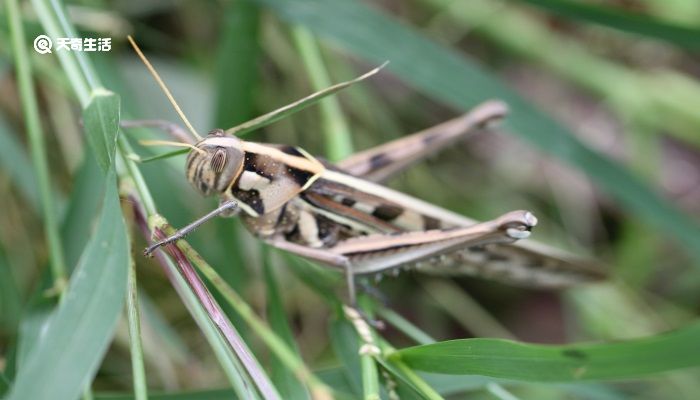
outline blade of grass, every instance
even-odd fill
[[[65,23],[62,27],[59,21],[59,15],[64,15],[62,19],[65,21],[65,12],[59,3],[54,2],[52,3],[46,0],[32,0],[32,4],[35,11],[46,34],[54,40],[58,37],[79,37],[74,32],[65,29]],[[72,88],[75,92],[82,106],[86,107],[89,101],[90,93],[90,89],[86,78],[78,60],[79,57],[86,57],[79,52],[54,52],[58,58],[69,81]]]
[[[390,17],[359,2],[343,0],[255,0],[268,6],[285,20],[308,27],[314,33],[332,41],[353,54],[373,62],[391,60],[390,69],[407,83],[422,92],[458,109],[466,111],[487,98],[498,97],[507,102],[513,111],[508,122],[516,134],[541,149],[567,162],[588,175],[627,209],[655,227],[674,237],[694,255],[700,259],[700,226],[652,190],[624,167],[584,145],[565,128],[536,109],[532,105],[468,59],[454,51],[433,42]]]
[[[216,126],[222,127],[242,123],[254,116],[254,96],[258,83],[257,62],[259,51],[259,36],[260,14],[259,6],[250,0],[225,3],[223,31],[217,52],[216,71],[216,104],[214,120]]]
[[[281,292],[274,274],[270,250],[263,246],[263,272],[267,289],[267,314],[271,329],[278,334],[280,338],[286,345],[289,350],[293,352],[297,359],[301,359],[298,349],[295,342],[293,333],[287,321],[282,299],[280,295]],[[272,363],[272,377],[283,395],[287,398],[300,399],[309,399],[309,393],[296,377],[293,370],[282,363],[279,357],[275,357],[276,361]]]
[[[379,358],[377,359],[378,363],[400,383],[399,388],[402,390],[409,389],[411,394],[420,396],[420,398],[428,400],[440,400],[444,398],[438,393],[422,378],[404,364],[400,362],[394,362],[390,363],[387,361]],[[384,343],[383,350],[389,351],[389,352],[393,350],[388,344]]]
[[[518,0],[520,1],[552,13],[576,20],[593,23],[615,29],[665,41],[684,48],[696,50],[700,49],[700,27],[683,26],[662,21],[655,18],[626,11],[622,8],[606,5],[602,6],[579,1],[559,0]]]
[[[176,269],[170,261],[164,258],[162,263],[172,277],[173,284],[182,296],[205,335],[234,388],[241,388],[244,396],[254,396],[249,390],[253,386],[242,382],[243,376],[236,369],[236,364],[241,369],[236,359],[227,347],[221,334],[216,328],[204,309],[194,296],[184,280],[179,274],[175,273]],[[78,52],[60,52],[60,61],[83,107],[87,107],[89,103],[91,92],[101,89],[97,76],[92,69],[91,64],[84,53]],[[126,166],[126,171],[120,170],[119,174],[122,181],[131,180],[131,185],[135,186],[145,211],[149,215],[155,215],[155,204],[143,177],[133,161],[125,155],[134,154],[128,143],[122,136],[117,136],[117,142],[118,146],[117,159],[122,161],[116,164]],[[65,12],[60,3],[56,1],[49,3],[45,0],[32,0],[41,23],[47,33],[54,37],[77,37],[67,20]]]
[[[351,323],[345,319],[340,317],[333,320],[330,327],[329,334],[333,350],[341,364],[346,378],[355,395],[359,396],[363,391],[363,379],[361,375],[361,361],[357,350],[361,346],[357,336]]]
[[[221,333],[209,317],[203,305],[193,291],[189,287],[187,282],[180,272],[181,265],[177,267],[163,252],[157,251],[154,255],[159,264],[163,267],[164,271],[191,314],[212,348],[233,389],[239,398],[259,398],[254,390],[254,385],[238,358],[234,355],[233,350],[224,339]],[[135,220],[145,238],[151,237],[151,230],[148,226],[145,210],[141,210],[141,205],[135,197],[130,196],[133,200]]]
[[[320,112],[325,140],[326,156],[332,162],[341,160],[352,154],[353,148],[349,126],[341,110],[339,100],[334,97],[329,97],[319,101]],[[291,28],[294,41],[303,61],[315,91],[319,91],[331,86],[332,82],[321,55],[321,50],[312,34],[305,28],[301,26],[295,26]]]
[[[132,366],[133,383],[134,395],[136,400],[148,400],[147,384],[144,363],[144,356],[141,335],[141,329],[139,308],[137,278],[133,259],[130,258],[129,262],[128,277],[128,287],[126,307],[128,321],[130,342],[130,351]]]
[[[26,129],[30,145],[30,150],[34,173],[38,184],[44,222],[45,234],[49,249],[49,260],[54,282],[54,288],[57,293],[61,293],[67,281],[65,261],[58,228],[57,210],[50,183],[46,147],[43,136],[29,59],[26,48],[26,42],[17,0],[7,0],[7,15],[15,62],[15,66]]]
[[[393,311],[385,307],[378,307],[378,313],[390,323],[413,339],[421,345],[425,345],[437,342],[426,333]],[[392,369],[392,373],[423,395],[429,397],[433,396],[432,387],[427,385],[424,379],[416,374],[400,361],[397,363],[395,359],[393,363],[398,371]],[[500,393],[511,395],[508,391],[496,382],[486,382],[484,383]],[[387,343],[383,342],[383,351],[386,355],[396,350],[387,344]]]
[[[339,83],[305,97],[247,122],[226,130],[226,133],[230,135],[242,135],[253,130],[261,128],[272,123],[302,110],[307,107],[316,103],[322,99],[354,84],[362,81],[378,73],[384,65],[382,65],[352,80]]]
[[[186,241],[177,241],[177,246],[187,257],[217,289],[234,309],[252,328],[271,350],[290,370],[295,371],[297,378],[311,389],[312,397],[321,399],[330,397],[330,389],[320,382],[308,369],[303,362],[267,324],[256,315],[253,310],[220,276]],[[176,231],[161,217],[153,218],[155,224],[167,234],[171,234]]]
[[[94,235],[87,247],[60,304],[53,312],[41,335],[36,342],[18,372],[8,400],[31,399],[37,400],[62,398],[71,399],[77,398],[91,381],[109,344],[124,303],[129,255],[129,246],[119,204],[114,176],[112,172],[105,194],[101,217]]]
[[[470,339],[454,340],[402,349],[391,355],[389,360],[399,360],[418,370],[450,374],[474,374],[502,378],[540,382],[572,382],[588,380],[607,380],[637,378],[651,374],[665,372],[682,368],[700,366],[700,352],[697,345],[697,338],[700,333],[700,323],[696,323],[676,331],[651,337],[614,343],[594,344],[576,344],[561,346],[536,345],[497,339]]]
[[[67,202],[67,208],[64,215],[61,227],[61,235],[64,240],[63,246],[69,269],[76,265],[82,251],[90,237],[93,220],[100,210],[101,194],[104,190],[104,176],[91,151],[85,151],[82,164],[75,175],[72,189]]]
[[[384,320],[406,335],[418,344],[428,344],[433,343],[436,341],[426,333],[389,308],[381,307],[377,309],[378,315]]]
[[[281,398],[276,389],[259,363],[243,340],[199,277],[189,259],[179,248],[171,245],[167,247],[178,266],[178,270],[194,293],[199,301],[204,307],[208,315],[227,344],[233,351],[237,359],[243,366],[247,374],[263,398],[272,400]],[[163,218],[157,214],[149,218],[150,231],[155,232],[155,238],[162,239],[174,233],[174,229],[166,234],[161,228],[169,226]]]
[[[420,279],[419,284],[440,307],[462,326],[476,336],[510,339],[516,338],[495,318],[489,313],[474,299],[470,296],[454,282],[444,279],[428,279]]]
[[[358,346],[355,350],[359,356],[363,395],[364,400],[380,400],[379,376],[376,359],[381,357],[381,351],[377,343],[376,335],[370,327],[364,316],[360,315],[359,310],[343,304],[343,315],[346,320],[350,322],[359,340]],[[363,307],[363,312],[370,318],[372,318],[369,307]],[[360,298],[360,303],[364,305],[364,298]]]
[[[378,368],[373,357],[369,355],[361,355],[360,359],[361,361],[361,365],[363,389],[364,400],[380,400]]]
[[[118,96],[111,92],[100,88],[91,91],[90,100],[83,114],[85,129],[87,136],[92,148],[94,156],[103,172],[106,173],[114,161],[118,128],[119,124],[120,104],[120,100]]]

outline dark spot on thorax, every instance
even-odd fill
[[[270,180],[274,180],[274,174],[269,170],[270,166],[268,166],[269,161],[269,157],[250,152],[246,152],[244,162],[244,169],[255,173]]]
[[[390,221],[396,218],[403,213],[404,209],[399,206],[388,204],[381,204],[373,211],[372,215],[377,218],[386,221]]]
[[[286,168],[286,175],[290,177],[293,181],[297,183],[298,185],[303,187],[314,175],[314,174],[308,171],[303,170],[291,167]]]
[[[254,211],[261,215],[265,213],[265,207],[260,195],[259,191],[254,189],[248,190],[242,190],[234,187],[231,191],[233,196],[242,202],[246,204],[251,207]]]

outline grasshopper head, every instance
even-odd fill
[[[241,140],[235,137],[225,135],[223,130],[217,129],[212,131],[196,145],[197,150],[193,149],[188,155],[186,166],[187,179],[204,196],[221,193],[227,190],[242,172],[244,163],[244,154]]]

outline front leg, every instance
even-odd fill
[[[228,215],[234,212],[238,208],[237,201],[229,200],[221,203],[219,207],[182,228],[178,230],[172,235],[148,247],[144,251],[144,255],[149,256],[157,249],[162,246],[175,242],[183,238],[203,224],[215,217]]]

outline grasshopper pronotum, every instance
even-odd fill
[[[600,279],[605,274],[593,263],[534,242],[518,242],[528,237],[537,220],[529,211],[512,211],[486,222],[478,222],[388,188],[379,183],[415,162],[452,144],[469,134],[484,129],[506,115],[508,109],[503,102],[491,101],[481,104],[463,116],[426,130],[356,154],[336,164],[327,163],[294,146],[257,143],[230,136],[222,129],[211,130],[204,139],[198,136],[158,76],[132,40],[133,45],[198,141],[186,145],[191,147],[186,164],[186,176],[192,186],[204,196],[217,195],[221,199],[219,207],[167,238],[148,247],[144,253],[149,254],[159,247],[177,241],[213,217],[239,215],[250,232],[271,245],[321,263],[342,269],[346,275],[351,303],[355,300],[354,277],[358,275],[379,274],[400,268],[411,268],[424,272],[449,275],[464,274],[529,286],[557,288]],[[165,128],[183,141],[191,141],[184,130],[176,125],[157,121],[124,121],[123,127],[149,125]]]

